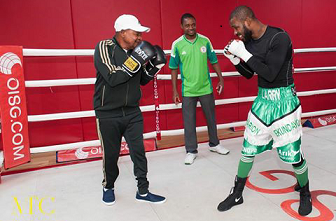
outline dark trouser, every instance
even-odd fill
[[[196,108],[197,102],[199,99],[204,114],[207,122],[208,131],[209,139],[209,146],[215,146],[219,144],[219,140],[217,134],[217,128],[215,114],[215,104],[213,94],[210,94],[197,97],[183,97],[182,102],[182,109],[184,125],[184,135],[186,151],[188,153],[197,153],[197,149],[198,145],[197,145],[196,122]]]
[[[138,183],[138,190],[140,194],[144,194],[148,192],[149,183],[147,179],[147,159],[146,159],[143,141],[143,119],[141,111],[122,117],[97,119],[97,127],[99,136],[103,150],[103,171],[104,175],[103,186],[109,189],[114,188],[114,184],[119,174],[119,170],[117,164],[120,152],[122,135],[124,136],[129,148],[130,155],[134,165],[134,174]]]

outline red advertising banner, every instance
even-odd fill
[[[101,158],[103,154],[101,146],[95,146],[93,147],[86,147],[70,150],[61,151],[57,151],[57,155],[56,159],[58,163],[63,162],[80,160],[84,160],[97,158]],[[156,150],[156,146],[155,141],[154,139],[146,139],[148,140],[144,140],[144,145],[146,153],[147,152]],[[129,150],[128,146],[126,142],[122,142],[121,146],[120,155],[125,155],[129,154]]]
[[[28,125],[25,90],[25,84],[23,70],[23,65],[22,46],[0,46],[0,98],[1,120],[1,131],[3,143],[4,163],[5,168],[11,168],[26,163],[30,161],[30,149],[28,133]]]
[[[331,124],[336,124],[336,114],[330,114],[332,115],[327,115],[314,118],[309,119],[302,125],[304,126],[314,128],[316,128],[324,126],[333,125]]]
[[[240,131],[244,131],[245,130],[245,126],[239,126],[235,127],[231,127],[230,129],[235,132]]]

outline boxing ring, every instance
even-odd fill
[[[64,50],[60,49],[23,49],[23,56],[87,56],[93,56],[94,50],[86,49],[68,49]],[[25,87],[30,88],[44,87],[90,85],[94,84],[96,78],[83,78],[79,79],[42,80],[29,81],[25,81]],[[84,111],[61,113],[54,114],[32,115],[28,115],[28,122],[37,122],[90,117],[95,117],[93,109],[92,111]],[[35,147],[30,149],[31,153],[38,153],[74,149],[92,146],[100,146],[99,140],[88,141],[48,146]],[[244,97],[225,99],[216,100],[214,104],[221,105],[232,104],[246,102],[250,102],[254,100],[256,96],[251,96],[249,97]],[[316,72],[327,71],[336,71],[336,66],[330,66],[328,67],[321,67],[299,68],[294,69],[296,73]],[[303,53],[332,52],[336,52],[335,46],[330,48],[312,48],[294,49],[294,54]],[[299,97],[317,95],[336,93],[336,88],[330,89],[308,91],[302,91],[297,93]],[[302,118],[331,114],[336,113],[336,109],[331,109],[329,110],[325,110],[303,113]],[[245,125],[245,121],[222,124],[218,124],[216,128],[222,129],[241,126]],[[168,104],[159,104],[159,111],[167,110],[180,109],[182,105]],[[167,130],[160,131],[162,136],[170,136],[183,134],[183,129],[178,129],[176,130]],[[140,106],[142,112],[152,112],[157,111],[154,105]],[[171,76],[166,74],[157,74],[157,80],[161,81],[171,80]],[[157,131],[153,131],[144,134],[144,139],[156,138]],[[222,72],[223,77],[240,76],[238,72]],[[197,132],[206,131],[207,129],[206,125],[201,127],[197,127]],[[215,50],[216,54],[222,55],[223,50]],[[210,73],[211,78],[216,77],[216,73]],[[170,54],[170,50],[165,50],[165,54]]]
[[[0,187],[6,190],[0,203],[0,207],[4,207],[16,199],[18,204],[23,205],[25,201],[19,196],[34,195],[40,200],[39,208],[32,203],[30,208],[35,211],[35,220],[40,216],[41,220],[77,220],[80,215],[85,220],[104,220],[108,218],[119,221],[128,220],[152,220],[156,221],[165,220],[224,220],[261,220],[266,217],[270,220],[332,220],[336,211],[335,200],[336,194],[334,185],[336,177],[332,172],[335,165],[333,159],[335,148],[331,148],[336,142],[334,134],[335,125],[314,129],[304,129],[303,145],[308,148],[303,150],[307,156],[310,167],[313,199],[318,202],[314,207],[312,214],[305,218],[300,217],[295,213],[298,202],[290,198],[297,198],[292,191],[285,193],[281,187],[295,185],[295,179],[288,171],[292,169],[287,165],[282,164],[273,153],[267,153],[263,155],[255,162],[253,176],[244,195],[245,199],[244,205],[233,209],[225,213],[216,212],[216,206],[227,194],[232,185],[232,178],[236,172],[238,160],[240,156],[241,137],[220,141],[224,145],[229,147],[231,151],[230,155],[226,156],[210,153],[207,149],[206,144],[200,144],[199,151],[200,156],[192,167],[183,166],[184,148],[173,148],[162,151],[155,151],[148,154],[150,180],[155,192],[163,193],[167,198],[167,202],[162,206],[138,205],[130,210],[129,206],[134,204],[133,190],[135,186],[132,174],[132,161],[128,158],[120,158],[121,176],[116,184],[117,194],[117,202],[115,206],[106,210],[100,203],[101,191],[100,187],[101,177],[101,163],[96,161],[64,167],[62,173],[53,168],[45,172],[37,171],[30,173],[8,175]],[[88,85],[94,85],[95,78],[44,80],[25,81],[25,88],[54,87]],[[71,49],[72,50],[23,49],[23,57],[42,56],[93,56],[93,50]],[[94,110],[61,113],[54,113],[39,115],[28,115],[28,122],[37,122],[94,117]],[[75,149],[96,146],[100,146],[99,140],[87,141],[29,148],[32,154]],[[169,111],[181,108],[181,104],[158,104],[153,104],[140,107],[143,112]],[[144,134],[144,139],[157,138],[158,131],[163,137],[183,134],[183,129],[152,131]],[[214,103],[218,106],[254,101],[255,96],[224,99],[217,99]],[[310,72],[336,71],[336,66],[320,67],[296,68],[294,73],[303,74]],[[336,88],[329,89],[296,92],[301,97],[336,93]],[[306,118],[332,114],[336,114],[336,109],[329,109],[303,113],[301,118]],[[336,48],[308,48],[294,50],[295,54],[302,53],[336,52]],[[240,121],[216,125],[218,129],[223,129],[244,126],[246,121]],[[170,81],[172,76],[165,74],[158,74],[154,88],[160,85],[159,81]],[[192,182],[200,200],[203,204],[198,204],[193,194],[187,191]],[[330,149],[329,153],[324,152],[319,155],[315,147],[321,143]],[[25,215],[18,213],[15,206],[16,215],[4,212],[0,219],[4,217],[11,219]],[[236,72],[222,72],[223,77],[241,76]],[[248,216],[236,217],[242,207]],[[270,195],[268,188],[270,181],[275,188]],[[206,126],[197,127],[197,132],[206,131]],[[323,194],[323,207],[317,198]],[[224,50],[215,50],[220,57]],[[4,158],[0,152],[0,166]],[[181,180],[177,185],[171,180]],[[31,218],[33,214],[27,213],[26,217]],[[211,73],[211,77],[216,77],[216,73]],[[324,169],[319,165],[324,162]],[[280,167],[279,171],[271,169]],[[126,208],[131,211],[125,214]],[[70,210],[78,207],[78,211]],[[77,185],[78,182],[86,185]],[[97,212],[92,214],[91,209]],[[166,55],[171,52],[166,50]],[[278,177],[282,182],[277,182]],[[40,208],[41,214],[36,209]],[[179,179],[182,175],[185,179]],[[163,175],[162,170],[166,171]],[[324,196],[333,196],[328,198]]]

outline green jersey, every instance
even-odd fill
[[[187,39],[184,35],[175,40],[172,45],[171,56],[169,63],[169,69],[175,69],[180,68],[181,77],[182,81],[182,96],[189,97],[201,96],[212,93],[213,91],[209,70],[207,63],[207,59],[209,59],[210,63],[214,64],[218,62],[217,57],[209,39],[201,34],[197,34],[196,39],[192,42]]]

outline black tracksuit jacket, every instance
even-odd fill
[[[139,72],[132,77],[122,66],[122,65],[128,57],[128,55],[124,49],[123,50],[114,37],[112,39],[104,40],[99,42],[95,48],[94,57],[94,64],[97,71],[96,76],[94,98],[93,100],[95,113],[97,118],[104,118],[124,116],[139,111],[139,101],[141,97],[141,92],[140,85],[146,85],[152,78],[145,73],[144,68],[140,68]]]

